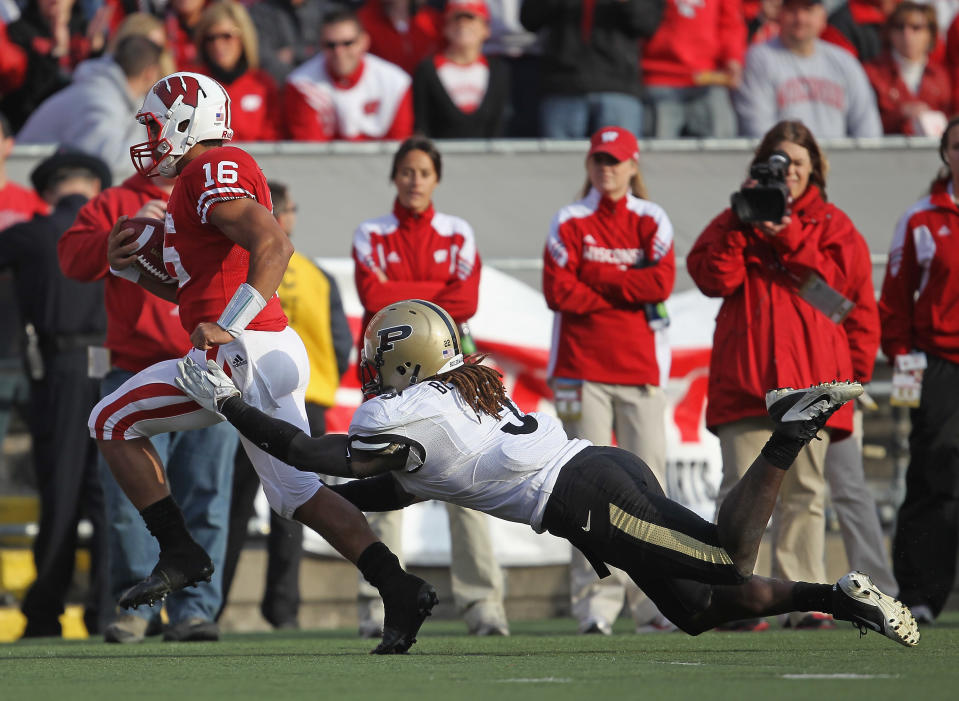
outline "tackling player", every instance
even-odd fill
[[[303,398],[310,374],[306,351],[297,334],[289,326],[275,293],[294,248],[274,218],[267,182],[253,158],[241,149],[221,145],[232,138],[229,97],[219,83],[201,74],[182,72],[163,77],[150,89],[136,118],[147,127],[148,141],[130,148],[134,163],[140,174],[177,178],[165,216],[164,264],[178,284],[169,286],[140,273],[134,265],[136,243],[126,243],[131,233],[119,219],[110,234],[107,253],[112,273],[136,282],[160,297],[178,302],[180,318],[194,346],[188,357],[219,364],[243,390],[244,400],[271,416],[308,430]],[[125,608],[154,603],[171,592],[211,577],[214,568],[207,553],[193,540],[168,489],[163,466],[148,437],[158,433],[204,427],[223,419],[203,410],[176,386],[177,360],[169,360],[144,369],[99,403],[90,416],[89,427],[119,485],[137,508],[160,545],[159,561],[151,576],[129,589],[118,602]],[[415,641],[416,632],[437,601],[431,585],[403,570],[394,554],[374,536],[362,514],[346,500],[324,486],[315,474],[300,472],[244,439],[243,445],[260,478],[272,510],[310,526],[356,566],[380,592],[387,610],[382,641],[372,652],[382,654],[405,652]]]
[[[648,466],[628,451],[568,438],[557,419],[543,413],[522,413],[506,394],[497,372],[462,357],[456,325],[442,307],[420,300],[408,300],[385,307],[372,318],[365,333],[362,366],[365,392],[375,396],[357,409],[348,434],[315,438],[250,406],[216,362],[203,369],[190,358],[180,362],[178,385],[206,408],[227,418],[246,438],[299,469],[343,476],[370,477],[332,487],[364,511],[393,510],[424,499],[442,499],[565,538],[584,553],[602,577],[610,564],[626,571],[674,624],[693,636],[730,620],[800,611],[824,611],[908,646],[917,645],[920,631],[906,606],[879,591],[867,575],[852,571],[833,585],[775,580],[753,574],[759,546],[785,473],[797,455],[842,404],[863,392],[859,383],[828,383],[804,389],[771,389],[765,401],[777,427],[761,453],[723,503],[715,525],[667,498]]]

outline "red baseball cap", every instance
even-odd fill
[[[445,11],[445,16],[448,19],[461,14],[467,14],[480,17],[488,22],[490,18],[489,11],[484,0],[448,0]]]
[[[591,136],[589,156],[598,153],[605,153],[620,161],[639,158],[639,148],[637,140],[633,133],[620,127],[611,126],[600,129]]]

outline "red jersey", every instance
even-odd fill
[[[111,365],[135,373],[157,362],[182,356],[191,348],[190,338],[181,326],[177,306],[148,292],[139,285],[110,274],[107,259],[107,239],[114,222],[122,215],[132,216],[150,199],[166,200],[168,195],[148,178],[135,174],[118,186],[106,190],[83,206],[73,224],[58,240],[58,256],[62,271],[68,278],[84,281],[105,280],[105,303],[107,314],[107,335],[105,346],[111,350]]]
[[[249,197],[272,211],[272,204],[266,180],[255,160],[243,150],[230,146],[211,149],[188,163],[179,176],[169,201],[165,224],[164,261],[168,272],[177,278],[181,323],[188,332],[192,332],[200,322],[216,322],[240,284],[248,280],[249,252],[228,238],[209,222],[209,215],[219,203]],[[287,319],[274,292],[265,307],[246,328],[253,330],[278,331],[286,327]]]
[[[660,354],[669,354],[666,338],[649,327],[645,314],[645,304],[662,302],[670,296],[675,278],[675,265],[672,224],[659,205],[628,194],[615,202],[592,189],[585,198],[560,210],[551,223],[544,255],[543,291],[548,306],[557,312],[556,342],[551,351],[550,376],[621,385],[663,385],[667,378],[668,366]]]
[[[890,250],[879,306],[882,333],[881,342],[883,351],[891,360],[897,355],[918,349],[959,364],[959,315],[955,312],[959,304],[959,208],[953,198],[953,184],[940,181],[934,186],[932,193],[915,204],[898,222]]]
[[[419,298],[439,304],[460,324],[476,314],[481,263],[471,226],[461,218],[436,212],[432,206],[417,215],[396,202],[393,213],[363,222],[354,233],[353,242],[356,287],[364,310],[363,331],[373,314],[386,305],[406,299]],[[388,279],[381,281],[380,272]]]
[[[34,190],[26,188],[14,182],[9,182],[0,189],[0,231],[14,224],[32,219],[34,215],[47,213],[49,209],[47,204]]]

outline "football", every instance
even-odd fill
[[[140,272],[160,282],[167,284],[177,283],[176,279],[168,274],[163,262],[164,224],[162,220],[145,217],[131,217],[123,225],[123,229],[133,229],[133,234],[127,238],[126,243],[136,241],[138,245],[135,251],[137,256],[134,264]]]

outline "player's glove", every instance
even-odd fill
[[[204,408],[216,414],[225,420],[225,416],[219,412],[219,408],[226,399],[235,396],[240,396],[240,392],[232,381],[214,360],[208,360],[206,370],[192,359],[188,357],[178,362],[179,377],[175,378],[176,384],[189,396]]]

